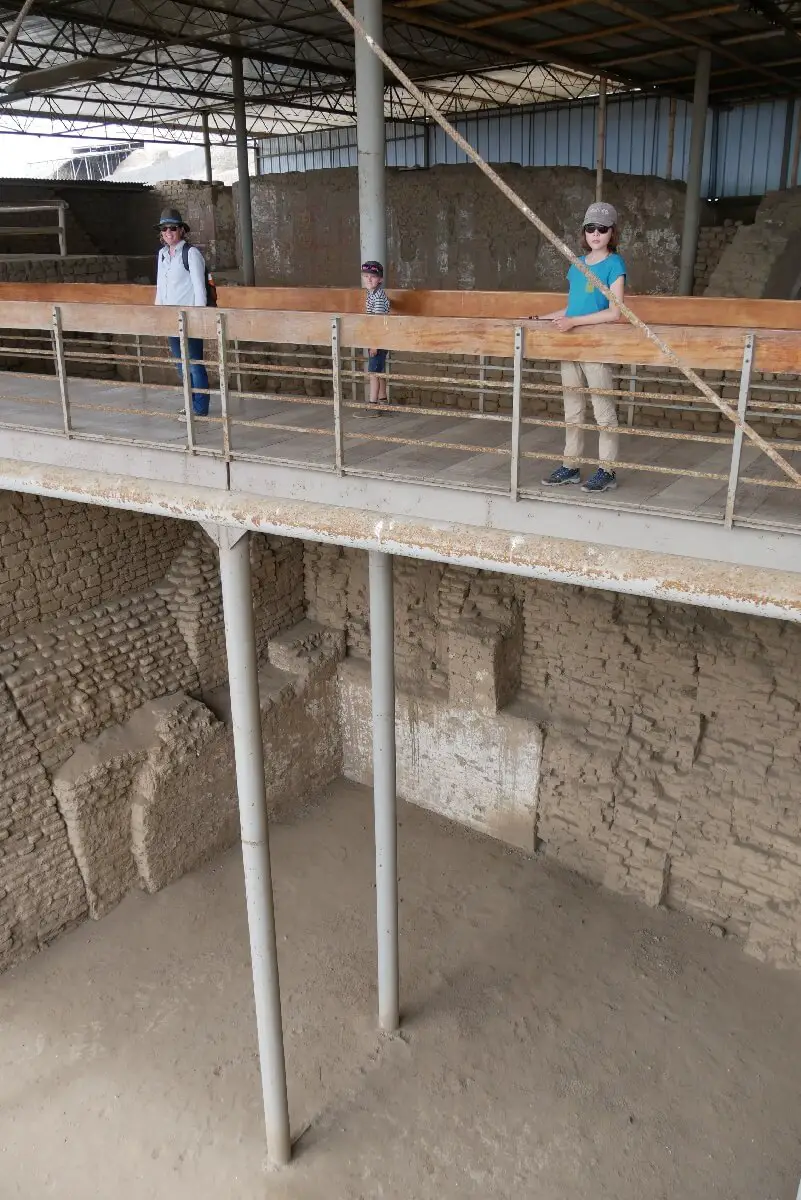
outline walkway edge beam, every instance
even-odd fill
[[[285,500],[174,483],[139,480],[114,474],[0,459],[0,489],[172,518],[223,525],[268,534],[440,562],[667,601],[801,623],[801,590],[798,573],[703,561],[673,554],[588,544],[562,537],[523,535],[471,525],[387,517],[374,511],[296,500]]]

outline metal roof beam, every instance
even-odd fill
[[[768,21],[782,30],[795,40],[801,40],[801,32],[799,28],[783,10],[772,0],[748,0],[749,7],[757,11]]]
[[[337,66],[330,66],[323,61],[312,61],[302,58],[277,55],[250,48],[246,49],[225,42],[190,36],[177,38],[169,33],[116,18],[96,16],[68,6],[58,6],[47,0],[37,0],[37,13],[56,21],[68,19],[81,28],[90,28],[119,33],[167,45],[192,46],[219,54],[232,53],[241,48],[247,58],[270,65],[284,66],[316,72],[320,72],[348,79],[353,78],[353,69]],[[0,0],[0,7],[8,12],[13,11],[5,0]]]
[[[510,63],[518,64],[522,61],[553,62],[583,74],[596,75],[597,71],[593,64],[563,56],[542,55],[537,44],[524,43],[498,38],[433,18],[419,15],[394,3],[384,3],[384,16],[393,20],[423,28],[455,38],[473,43],[487,49],[502,53]],[[635,81],[618,76],[621,81],[634,85]]]
[[[552,12],[574,7],[585,0],[549,0],[551,2],[527,5],[521,8],[499,11],[489,15],[471,20],[460,24],[457,28],[464,29],[480,29],[531,17],[535,17]]]
[[[757,71],[766,78],[786,86],[786,81],[769,69],[757,63],[749,62],[721,45],[688,32],[683,35],[686,41],[700,48],[708,50],[719,57],[723,56],[752,72]],[[638,19],[641,15],[618,0],[593,0],[609,10],[630,18]],[[673,30],[667,21],[653,16],[641,18],[645,25],[673,35]]]

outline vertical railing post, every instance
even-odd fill
[[[52,340],[55,363],[59,386],[62,411],[64,432],[67,437],[72,437],[72,429],[68,389],[67,373],[61,313],[59,305],[54,305],[52,309]]]
[[[511,475],[510,494],[513,500],[517,501],[519,494],[520,442],[522,410],[522,375],[524,340],[524,332],[522,327],[516,327],[514,341],[514,358],[512,404],[511,468]]]
[[[218,311],[217,316],[218,361],[219,367],[219,383],[221,410],[223,443],[223,452],[226,463],[231,461],[231,449],[228,380],[228,359],[226,317],[224,312]]]
[[[736,426],[734,431],[731,462],[724,521],[726,528],[732,528],[738,482],[743,438],[742,426]],[[737,410],[740,421],[745,421],[747,413],[753,364],[755,336],[752,332],[745,337]]]
[[[486,369],[487,355],[479,354],[479,387],[478,398],[479,412],[483,414],[485,411],[485,397]]]
[[[344,447],[342,413],[342,390],[340,344],[340,318],[336,315],[331,322],[331,347],[334,429],[335,466],[338,474],[342,475],[344,466]]]
[[[351,347],[350,360],[351,386],[351,399],[354,404],[358,402],[357,365],[357,358],[356,347]]]
[[[178,315],[178,322],[180,349],[182,369],[182,377],[185,415],[187,430],[187,444],[190,451],[195,453],[195,442],[193,418],[192,393],[190,363],[188,345],[187,322],[186,312],[182,309]]]
[[[63,202],[58,204],[57,210],[58,214],[58,237],[61,257],[67,257],[66,228],[65,204]]]
[[[637,389],[637,364],[635,363],[630,366],[629,392],[633,395],[636,395]],[[628,403],[627,414],[627,423],[630,428],[634,423],[635,405],[633,401]]]
[[[135,336],[135,352],[137,361],[138,377],[141,386],[144,382],[144,371],[142,351],[141,335],[138,332]]]
[[[239,340],[235,338],[233,343],[234,349],[235,373],[237,392],[242,393],[242,382],[241,365]]]

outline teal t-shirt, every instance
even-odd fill
[[[587,280],[575,266],[571,265],[567,275],[569,290],[566,312],[566,317],[577,317],[589,315],[607,309],[610,305],[605,296]],[[590,270],[609,288],[620,277],[626,275],[625,263],[620,255],[614,252],[601,262],[590,266]],[[581,261],[586,263],[586,256],[582,256]]]

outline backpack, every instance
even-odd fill
[[[216,308],[218,303],[216,286],[211,273],[206,268],[204,259],[204,272],[206,287],[206,306]],[[189,245],[184,241],[182,249],[182,260],[184,268],[189,272]]]

